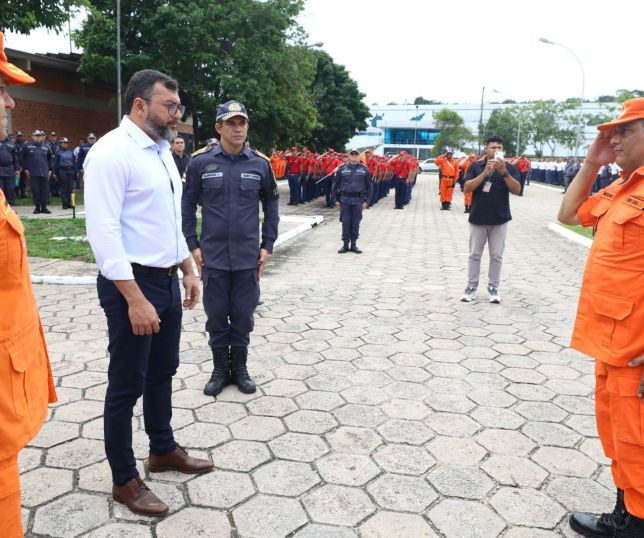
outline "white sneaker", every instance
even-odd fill
[[[472,302],[476,296],[476,290],[475,288],[467,287],[464,292],[463,296],[461,297],[461,301],[464,302]]]
[[[496,287],[489,286],[488,288],[489,298],[489,302],[491,303],[498,304],[502,301],[501,300],[498,293],[498,288]]]

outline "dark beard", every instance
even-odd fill
[[[155,125],[149,117],[145,119],[145,127],[154,135],[158,138],[170,142],[175,139],[178,135],[177,130],[171,129],[165,125]]]

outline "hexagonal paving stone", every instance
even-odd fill
[[[231,438],[230,433],[226,427],[218,424],[210,423],[202,423],[200,422],[189,425],[174,432],[175,437],[182,446],[194,448],[210,448],[215,447],[225,442]]]
[[[285,428],[281,421],[277,418],[257,416],[249,416],[231,425],[230,428],[234,438],[239,439],[261,441],[268,441],[284,433]]]
[[[514,408],[517,412],[529,420],[547,422],[560,422],[567,416],[566,412],[554,404],[547,402],[522,402]]]
[[[387,474],[380,477],[369,485],[367,489],[379,505],[384,508],[396,511],[411,512],[422,512],[438,497],[435,491],[420,477],[403,476],[392,474]]]
[[[505,390],[520,400],[529,401],[548,401],[553,399],[556,394],[551,390],[543,386],[538,385],[514,384],[506,388]]]
[[[338,423],[334,417],[329,413],[321,411],[305,410],[298,411],[285,418],[285,422],[289,430],[294,432],[316,434],[322,434],[336,427]]]
[[[561,503],[569,512],[579,511],[599,514],[612,512],[616,498],[615,490],[613,485],[608,489],[593,479],[565,477],[559,477],[551,481],[546,488],[547,493]]]
[[[192,502],[196,504],[218,508],[230,508],[255,494],[255,489],[250,479],[247,474],[215,470],[215,471],[199,476],[188,483],[188,494]]]
[[[56,421],[60,421],[81,423],[103,415],[103,410],[104,406],[103,402],[84,400],[80,401],[72,402],[56,408],[54,414]]]
[[[73,493],[56,500],[38,509],[35,514],[33,529],[34,533],[57,537],[77,536],[107,522],[109,518],[109,508],[107,498],[80,493]]]
[[[333,432],[326,435],[326,439],[334,452],[347,452],[354,453],[369,454],[383,442],[380,436],[372,430],[365,428],[350,427],[342,426]]]
[[[211,422],[224,425],[228,425],[247,416],[247,412],[241,404],[236,403],[222,402],[217,401],[198,408],[195,412],[198,419],[203,422]]]
[[[534,442],[518,431],[497,429],[487,429],[476,435],[476,441],[493,453],[499,454],[516,455],[527,455],[536,446]]]
[[[95,530],[83,536],[83,538],[152,538],[151,529],[148,527],[143,525],[128,523],[111,523]]]
[[[393,398],[417,400],[419,401],[429,396],[430,390],[425,384],[417,383],[398,381],[387,385],[384,390]]]
[[[78,473],[78,486],[80,489],[97,492],[107,493],[111,494],[112,490],[112,474],[107,460],[80,469]],[[140,476],[145,477],[145,470],[142,460],[137,460],[136,465],[139,472]]]
[[[191,388],[177,391],[172,393],[172,403],[174,407],[189,409],[196,409],[212,402],[212,397],[207,396],[203,393],[203,389],[194,389]]]
[[[439,492],[446,496],[463,498],[468,499],[483,499],[486,495],[494,486],[493,481],[484,473],[477,468],[479,467],[458,465],[443,465],[429,472],[427,479]]]
[[[577,444],[581,437],[578,433],[561,424],[546,422],[527,422],[521,430],[524,434],[532,439],[540,446],[546,445],[564,447],[573,447]]]
[[[456,413],[466,413],[473,409],[476,405],[464,395],[445,392],[436,392],[427,397],[425,401],[430,407],[436,411],[442,411]]]
[[[480,429],[480,425],[469,417],[460,414],[442,413],[435,413],[428,417],[425,423],[428,426],[435,432],[440,435],[456,437],[469,437],[473,435]]]
[[[18,455],[19,461],[18,460],[19,471],[21,474],[37,468],[40,464],[42,453],[40,450],[33,448],[25,448],[20,451]]]
[[[22,505],[29,508],[36,506],[49,501],[73,489],[73,472],[68,470],[54,469],[41,467],[21,475],[22,501]]]
[[[420,421],[416,421],[396,419],[392,419],[379,426],[378,431],[387,442],[400,443],[404,443],[416,445],[421,445],[431,439],[434,435],[432,431]]]
[[[441,502],[430,510],[427,517],[446,538],[497,538],[501,532],[506,527],[502,519],[486,506],[476,501],[470,501],[446,499]]]
[[[349,426],[368,427],[374,428],[386,421],[386,417],[378,407],[353,404],[348,404],[336,410],[333,413],[341,424]]]
[[[175,538],[179,536],[207,536],[210,538],[229,538],[231,531],[231,527],[226,515],[222,512],[193,507],[189,507],[169,516],[161,521],[156,528],[156,534],[157,538]]]
[[[351,486],[359,486],[365,484],[379,473],[379,469],[368,456],[357,454],[332,453],[319,460],[316,464],[320,474],[325,481],[332,483]]]
[[[514,404],[516,400],[513,396],[501,390],[489,389],[477,389],[468,394],[469,398],[478,404],[483,406],[507,408]]]
[[[386,401],[389,397],[383,390],[377,387],[357,386],[352,386],[341,392],[342,397],[349,403],[368,405],[378,405]]]
[[[294,538],[358,538],[358,535],[353,530],[346,527],[340,527],[327,525],[313,524],[308,524],[294,535]]]
[[[544,447],[539,449],[531,456],[534,461],[551,472],[555,474],[583,477],[590,477],[596,470],[597,464],[589,458],[576,450],[572,449],[553,447]]]
[[[296,397],[297,404],[303,409],[309,409],[323,411],[330,411],[343,405],[345,402],[340,395],[334,392],[322,391],[307,391],[307,392]]]
[[[312,520],[317,522],[348,526],[355,526],[376,510],[366,493],[359,489],[334,485],[325,485],[306,495],[302,500],[305,508]]]
[[[57,467],[71,469],[77,469],[105,459],[105,454],[104,443],[99,441],[86,439],[76,439],[72,441],[49,449],[46,456],[46,465],[53,467]]]
[[[38,434],[29,444],[29,446],[44,448],[48,448],[65,442],[74,439],[79,436],[80,427],[77,423],[62,422],[55,420],[49,420],[43,425]]]
[[[485,455],[487,451],[470,439],[456,439],[442,436],[434,439],[427,444],[426,447],[439,463],[451,463],[465,465],[476,465]]]
[[[288,398],[272,396],[264,396],[247,403],[248,410],[255,415],[259,415],[277,417],[282,417],[296,411],[298,408],[292,399]]]
[[[512,524],[543,528],[554,528],[566,513],[564,509],[540,491],[530,489],[502,488],[491,498],[490,503],[501,516]]]
[[[427,405],[419,401],[400,399],[390,399],[381,406],[381,408],[388,417],[399,419],[418,420],[422,420],[430,414],[430,410]]]
[[[403,514],[392,512],[379,512],[360,526],[360,533],[363,538],[390,538],[394,536],[397,538],[438,538],[427,522],[421,516],[410,514]]]
[[[377,450],[373,457],[374,459],[382,469],[393,473],[413,475],[422,475],[431,467],[435,464],[435,460],[425,448],[412,446],[389,444]]]
[[[539,530],[531,528],[510,528],[503,538],[558,538],[562,535],[558,532]]]
[[[271,459],[270,453],[264,444],[258,442],[238,440],[233,440],[217,448],[212,451],[212,460],[216,468],[222,468],[237,471],[242,471],[247,472],[267,461]]]
[[[320,476],[308,464],[304,463],[289,461],[273,461],[261,467],[253,472],[253,477],[259,491],[263,493],[296,497],[307,491],[320,482]]]
[[[293,499],[272,497],[264,495],[257,495],[233,511],[233,518],[240,535],[256,538],[277,538],[286,536],[307,523],[307,517],[299,502]]]
[[[481,426],[489,428],[514,429],[520,428],[527,420],[510,409],[496,408],[481,406],[476,409],[471,413],[471,417],[478,422]]]
[[[493,455],[481,464],[481,468],[501,484],[521,487],[538,488],[548,476],[547,472],[529,459],[508,455]]]
[[[302,381],[287,379],[276,379],[262,387],[263,391],[268,395],[271,396],[294,397],[306,391],[306,386]]]
[[[278,457],[283,459],[290,460],[308,462],[314,461],[330,451],[327,446],[318,436],[289,432],[270,442],[269,445],[274,454]]]
[[[307,379],[306,383],[312,390],[327,391],[340,391],[350,386],[351,382],[343,375],[337,375],[326,373],[320,373]]]

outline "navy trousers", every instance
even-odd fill
[[[47,205],[49,198],[49,181],[48,177],[35,176],[31,176],[31,182],[32,198],[34,205]]]
[[[395,207],[403,207],[405,204],[405,199],[407,188],[406,179],[395,179]]]
[[[219,348],[231,346],[240,347],[247,347],[250,342],[250,334],[254,327],[254,312],[259,300],[260,292],[257,269],[233,271],[206,268],[204,275],[203,302],[204,308],[207,315],[206,329],[210,336],[209,341],[210,348]]]
[[[9,205],[14,205],[15,181],[15,176],[11,175],[12,176],[0,176],[0,190],[2,190]]]
[[[58,174],[60,195],[61,197],[61,201],[65,204],[71,204],[71,195],[73,188],[74,183],[75,175],[73,170],[65,171],[67,170],[60,170]]]
[[[290,173],[287,177],[289,188],[289,203],[294,204],[298,204],[300,201],[300,194],[299,177],[296,175],[290,175]]]
[[[347,242],[351,241],[353,242],[357,241],[359,234],[360,223],[362,219],[362,202],[355,204],[349,204],[342,202],[341,207],[340,217],[342,224],[342,241]]]
[[[173,451],[176,447],[170,422],[172,417],[172,379],[179,364],[179,347],[182,313],[178,276],[135,274],[135,279],[145,297],[154,306],[161,321],[159,333],[146,336],[134,336],[128,313],[128,304],[113,282],[99,275],[97,281],[98,298],[107,318],[109,341],[108,350],[110,356],[107,391],[105,396],[104,423],[105,451],[111,468],[114,485],[121,486],[138,474],[132,446],[132,421],[133,408],[139,397],[143,396],[143,410],[145,430],[149,438],[149,449],[152,454],[163,455]]]

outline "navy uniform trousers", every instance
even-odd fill
[[[342,241],[347,242],[351,241],[356,242],[359,236],[360,223],[362,219],[362,200],[358,204],[349,204],[345,202],[341,202],[340,218],[342,223]]]
[[[47,205],[49,202],[49,177],[35,176],[31,175],[31,181],[32,199],[34,205]]]
[[[105,450],[112,472],[114,485],[121,486],[138,474],[132,446],[132,425],[133,408],[139,397],[143,395],[143,411],[145,430],[149,438],[150,453],[160,455],[172,452],[176,447],[170,422],[172,415],[172,379],[179,364],[179,348],[182,314],[181,298],[178,277],[152,274],[135,274],[135,280],[147,300],[154,306],[161,321],[159,333],[141,336],[134,335],[128,313],[128,304],[113,282],[99,274],[97,281],[98,298],[107,318],[109,341],[108,349],[110,357],[108,373],[108,385],[105,398],[104,419]]]
[[[71,204],[71,195],[73,188],[75,178],[75,174],[73,169],[67,170],[61,169],[58,173],[60,195],[61,197],[61,201],[66,204]]]
[[[0,188],[4,193],[6,199],[10,206],[14,204],[15,182],[15,175],[9,176],[0,176]]]
[[[260,297],[260,290],[257,269],[237,270],[237,271],[206,268],[204,272],[203,304],[207,317],[206,329],[210,335],[209,344],[211,348],[246,347],[250,344],[250,334],[254,327],[254,313]]]

